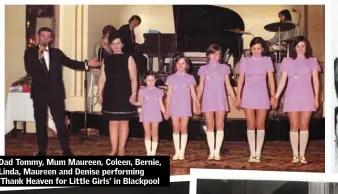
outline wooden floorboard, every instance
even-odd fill
[[[325,172],[325,140],[309,141],[306,156],[309,164],[291,164],[292,154],[291,146],[289,142],[266,142],[262,154],[262,163],[248,163],[247,160],[249,156],[249,148],[247,142],[225,142],[224,147],[228,149],[228,153],[224,154],[220,161],[208,161],[208,147],[206,141],[189,141],[188,143],[184,161],[171,161],[171,175],[182,175],[189,174],[191,168],[226,169],[256,170],[279,171],[319,172]],[[102,136],[92,137],[87,141],[82,144],[79,143],[80,135],[72,135],[70,141],[72,149],[75,155],[106,155],[110,150],[110,145],[108,137]],[[16,137],[6,136],[6,145],[5,154],[9,156],[30,156],[37,151],[36,136],[31,134],[19,135]],[[145,155],[144,141],[140,138],[133,138],[128,141],[126,149],[128,155],[133,155],[138,156]],[[167,155],[172,156],[174,152],[173,142],[169,140],[161,140],[159,144],[157,154],[160,155]],[[48,155],[61,155],[62,153],[57,138],[51,137],[49,140]]]

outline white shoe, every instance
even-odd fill
[[[180,160],[184,160],[184,158],[185,160],[184,153],[180,152],[178,156],[179,161]]]
[[[256,162],[256,157],[254,156],[250,156],[248,160],[249,164],[250,163]]]
[[[298,163],[299,161],[299,157],[298,156],[294,156],[292,162],[293,163]]]
[[[262,162],[261,161],[261,157],[257,156],[255,158],[255,162],[258,163]]]
[[[219,153],[216,153],[214,157],[214,159],[218,161],[221,160],[220,155]]]
[[[209,158],[208,156],[208,160],[214,160],[215,158],[215,157],[214,153],[210,153]]]
[[[175,154],[172,158],[172,160],[178,160],[179,157],[177,153],[175,153]]]
[[[303,156],[301,157],[300,158],[300,162],[303,164],[307,164],[306,158]]]

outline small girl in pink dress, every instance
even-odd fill
[[[146,151],[148,156],[155,156],[158,143],[158,130],[159,124],[162,120],[162,116],[161,111],[164,115],[165,109],[163,102],[163,98],[164,94],[163,90],[160,89],[155,86],[156,78],[156,73],[152,71],[146,72],[145,79],[146,87],[140,89],[138,94],[140,99],[133,105],[141,106],[140,120],[143,124],[145,135],[145,143]]]
[[[185,149],[186,147],[188,136],[187,132],[189,119],[192,115],[192,106],[191,97],[194,105],[196,102],[196,89],[195,91],[196,82],[193,76],[185,72],[189,71],[190,64],[189,59],[183,55],[179,55],[175,57],[176,70],[175,74],[171,75],[167,78],[166,85],[168,85],[166,111],[166,118],[171,117],[173,126],[173,138],[175,153],[172,159],[175,160],[184,160]],[[181,132],[181,138],[179,137]]]
[[[224,121],[226,114],[229,110],[227,99],[227,93],[225,90],[224,84],[225,82],[226,88],[232,99],[234,104],[235,104],[236,97],[233,89],[231,85],[229,76],[230,72],[230,68],[225,64],[221,64],[220,62],[222,58],[222,50],[220,46],[216,44],[213,44],[208,47],[206,54],[208,59],[208,64],[201,66],[198,72],[199,77],[200,75],[200,80],[198,88],[198,92],[196,106],[196,112],[199,112],[201,106],[201,111],[205,114],[207,131],[207,140],[210,152],[208,159],[211,160],[220,160],[220,150],[223,142],[224,134]],[[214,131],[215,125],[217,130],[216,135],[216,143],[215,140],[215,135]],[[202,105],[199,104],[202,99]]]
[[[247,136],[250,149],[250,153],[249,162],[260,162],[261,158],[261,152],[264,141],[265,131],[265,122],[267,113],[270,108],[270,104],[269,95],[266,78],[268,77],[268,81],[270,90],[270,97],[275,96],[275,84],[273,72],[275,71],[270,57],[264,56],[267,50],[264,46],[265,44],[264,40],[260,37],[254,37],[250,44],[251,51],[250,56],[242,58],[239,64],[239,73],[240,73],[238,81],[237,96],[236,104],[244,109],[247,122]],[[255,129],[257,129],[257,142],[255,136]]]
[[[285,96],[283,111],[288,113],[288,115],[290,122],[290,137],[293,153],[293,163],[302,162],[300,163],[306,164],[305,152],[309,135],[309,124],[311,115],[319,106],[319,75],[320,67],[316,58],[312,56],[312,50],[308,39],[303,36],[298,36],[293,40],[290,51],[290,58],[285,58],[281,65],[282,76],[275,97],[278,100],[288,80]],[[277,103],[273,103],[273,107],[277,107]],[[297,151],[299,146],[299,152]]]

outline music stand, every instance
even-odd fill
[[[81,145],[84,141],[88,140],[89,137],[88,136],[87,119],[88,105],[87,103],[88,99],[87,100],[88,90],[87,83],[88,77],[88,73],[86,69],[84,79],[84,94],[85,92],[84,99],[84,108],[85,106],[84,115],[84,123],[85,135],[81,136],[80,139],[80,143]],[[85,60],[85,63],[88,68],[88,62],[89,61]]]

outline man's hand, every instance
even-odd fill
[[[44,57],[44,52],[46,48],[45,46],[40,45],[38,52],[39,61],[40,60]]]

